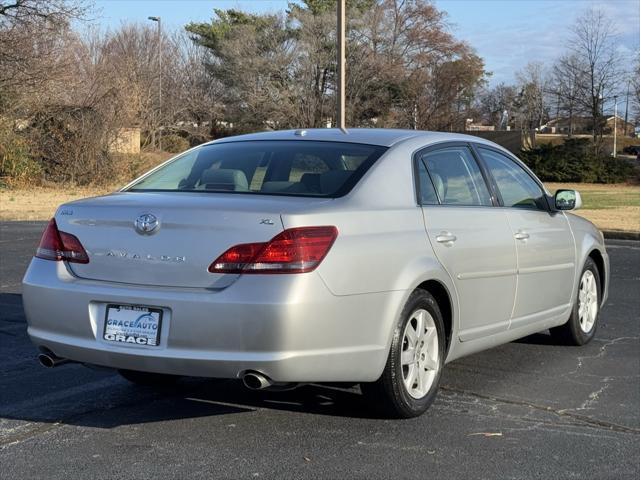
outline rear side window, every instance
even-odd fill
[[[386,151],[385,147],[337,142],[297,141],[247,141],[205,145],[187,152],[134,184],[129,191],[229,192],[234,193],[336,197],[346,194],[379,157]]]
[[[446,205],[473,206],[492,206],[491,197],[481,172],[469,148],[462,146],[448,147],[422,154],[419,160],[425,167],[439,203]],[[425,191],[429,192],[428,183],[425,178]],[[423,182],[421,179],[421,196],[426,197],[422,190]],[[433,203],[428,196],[425,203]]]
[[[492,150],[480,147],[479,149],[480,153],[495,181],[502,198],[504,206],[517,208],[546,210],[547,208],[543,190],[539,186],[526,171],[507,156]]]
[[[432,182],[427,171],[425,164],[422,160],[418,160],[418,180],[419,200],[421,205],[437,205],[439,202]]]

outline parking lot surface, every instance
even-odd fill
[[[441,392],[432,408],[421,418],[400,421],[376,418],[362,400],[358,387],[308,385],[290,392],[250,392],[235,381],[188,378],[166,391],[133,386],[113,372],[69,365],[47,370],[36,363],[36,349],[28,340],[20,293],[20,281],[43,229],[44,223],[0,222],[0,479],[139,478],[519,478],[640,479],[640,242],[607,242],[613,268],[609,301],[601,316],[596,340],[584,347],[556,346],[545,332],[453,362],[445,368]]]

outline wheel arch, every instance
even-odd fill
[[[608,287],[608,283],[606,267],[605,261],[601,251],[597,248],[594,248],[588,253],[587,258],[591,258],[595,264],[598,271],[600,283],[601,295],[604,299],[604,293]]]
[[[596,265],[600,278],[601,292],[602,296],[601,301],[601,307],[605,303],[608,297],[608,290],[610,282],[609,265],[609,258],[606,251],[603,235],[592,223],[582,218],[570,213],[566,213],[566,217],[569,222],[572,233],[574,237],[576,253],[575,279],[575,283],[571,298],[574,299],[579,285],[581,273],[588,258],[592,259]]]
[[[451,296],[447,287],[441,282],[434,279],[430,279],[419,284],[414,290],[423,290],[429,292],[437,302],[441,312],[443,319],[446,340],[445,359],[448,354],[453,336],[453,314],[454,310]]]

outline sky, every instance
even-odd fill
[[[596,7],[606,12],[615,23],[618,31],[618,48],[631,65],[632,53],[640,50],[640,0],[435,0],[436,7],[447,12],[452,33],[459,39],[467,41],[485,61],[485,68],[491,72],[490,85],[495,85],[501,82],[509,83],[515,81],[515,73],[530,61],[538,61],[549,66],[564,50],[569,28],[581,12],[591,7]],[[165,27],[178,30],[191,21],[202,22],[211,20],[214,8],[227,9],[232,8],[255,12],[276,12],[285,10],[290,0],[96,0],[95,23],[102,27],[113,28],[124,22],[147,22],[147,16],[160,16]]]

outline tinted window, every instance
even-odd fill
[[[544,199],[544,192],[528,173],[520,166],[511,159],[505,155],[489,149],[483,148],[479,148],[482,157],[495,180],[505,206],[510,207],[530,209],[541,209],[546,210],[546,203]]]
[[[492,206],[491,197],[476,161],[467,147],[448,147],[434,151],[428,152],[422,155],[421,159],[427,169],[438,199],[441,204],[468,206]]]
[[[248,141],[206,145],[185,153],[133,185],[129,190],[138,191],[151,190],[176,191],[229,192],[332,197],[347,193],[372,164],[383,154],[387,148],[367,145],[332,142],[298,141]]]

